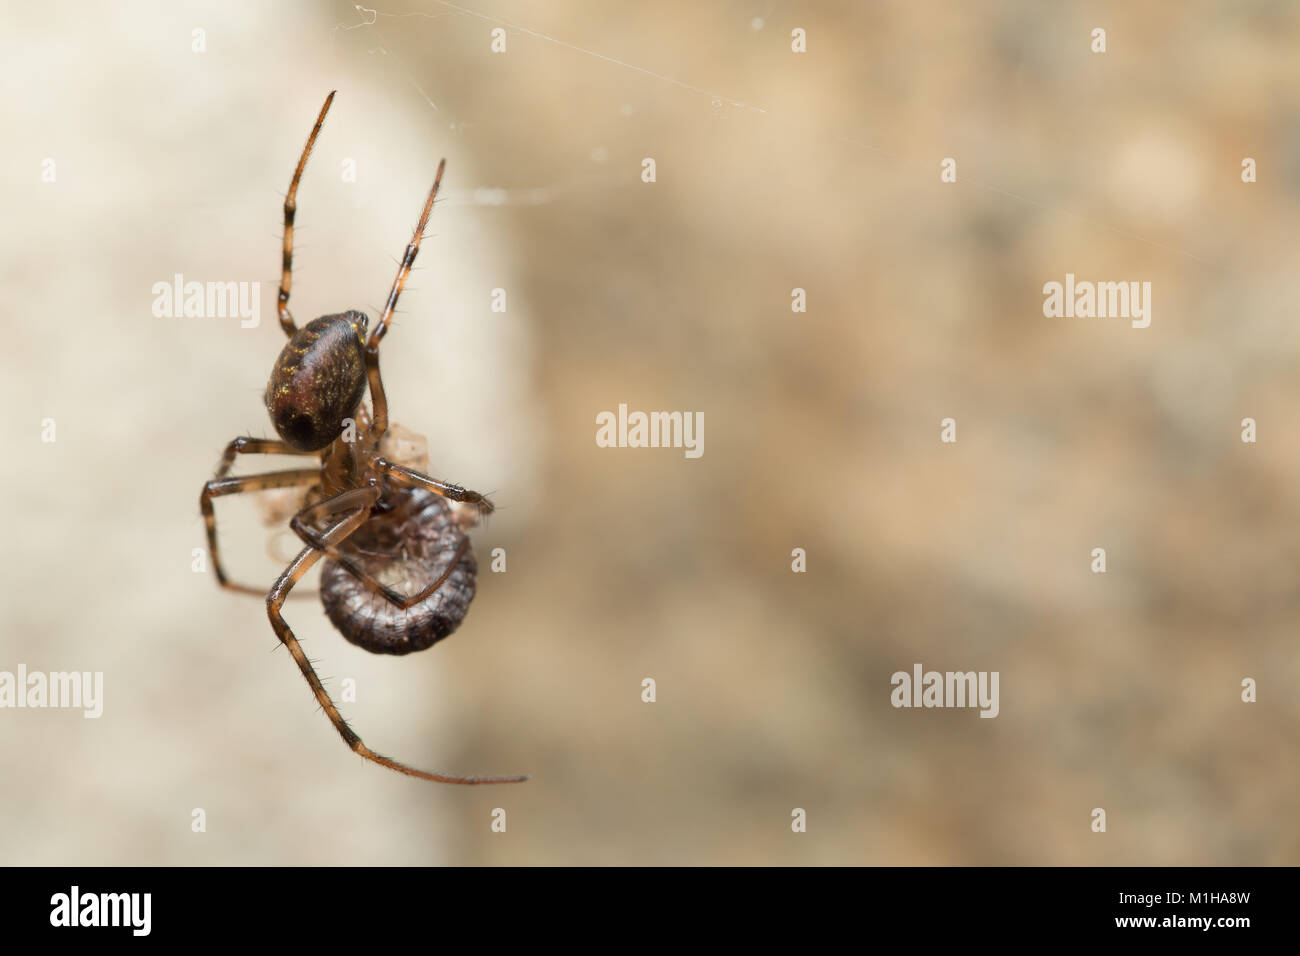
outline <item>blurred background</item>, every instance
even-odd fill
[[[1287,2],[1046,3],[454,3],[398,1],[375,11],[343,3],[3,3],[3,269],[6,546],[0,553],[0,669],[103,671],[105,712],[0,710],[0,862],[15,864],[1298,864],[1300,624],[1300,326],[1300,11]],[[449,159],[444,192],[382,357],[394,420],[428,437],[433,475],[492,493],[501,508],[475,536],[480,591],[462,628],[429,652],[383,659],[345,643],[312,598],[290,602],[286,616],[333,691],[352,678],[357,699],[342,708],[369,746],[419,767],[465,774],[532,773],[521,787],[454,788],[398,777],[347,752],[269,627],[262,601],[223,591],[191,562],[205,542],[197,495],[230,437],[272,434],[260,396],[283,339],[275,319],[282,195],[327,91],[340,91],[299,189],[292,307],[299,321],[353,307],[378,315],[440,157]],[[891,673],[925,668],[1000,672],[1000,715],[890,707]],[[1043,318],[1043,286],[1065,277],[1152,283],[1152,323]],[[595,414],[618,408],[703,412],[704,454],[596,447]],[[154,283],[261,282],[260,319],[154,317]],[[270,586],[284,541],[262,525],[255,500],[217,502],[233,574]],[[1107,548],[1108,573],[1089,571],[1094,547]],[[1259,681],[1258,703],[1240,702],[1244,677]],[[940,183],[942,158],[956,159],[958,183]],[[1241,443],[1242,418],[1258,421],[1258,443]],[[488,572],[492,548],[506,549],[506,573]],[[957,420],[957,444],[938,440],[945,417]],[[1242,158],[1257,160],[1258,183],[1241,182]],[[793,808],[807,810],[807,833],[790,832]],[[1108,812],[1106,834],[1090,832],[1094,807]],[[791,573],[792,549],[806,549],[807,573]],[[1107,30],[1107,52],[1090,52],[1094,27]],[[292,464],[246,458],[243,473]]]

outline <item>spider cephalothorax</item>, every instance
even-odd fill
[[[383,314],[370,332],[366,314],[352,311],[323,316],[298,329],[289,310],[296,189],[334,96],[329,93],[295,170],[284,205],[283,267],[279,296],[279,322],[289,340],[275,363],[264,399],[280,441],[241,437],[229,442],[214,478],[205,484],[200,500],[216,576],[222,587],[265,596],[272,629],[293,657],[330,720],[351,749],[367,759],[409,775],[442,782],[469,784],[519,782],[527,777],[466,777],[425,773],[370,750],[342,718],[281,612],[286,598],[305,573],[324,556],[321,595],[328,617],[349,641],[375,653],[404,654],[428,647],[457,629],[474,595],[477,568],[466,531],[493,506],[483,494],[424,475],[399,454],[398,425],[390,431],[387,403],[379,367],[379,345],[386,332],[429,219],[446,162],[440,162],[433,185],[390,292]],[[305,545],[268,592],[228,580],[218,552],[213,499],[234,493],[302,487],[301,507],[288,524]],[[235,477],[228,476],[237,455],[250,453],[313,456],[314,467]],[[362,402],[369,387],[370,409]]]

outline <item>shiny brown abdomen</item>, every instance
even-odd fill
[[[273,424],[281,438],[291,446],[302,451],[316,451],[325,448],[340,435],[344,419],[355,414],[367,386],[365,339],[368,320],[363,312],[349,311],[315,319],[298,330],[284,347],[277,359],[268,382],[264,400]]]
[[[446,580],[426,598],[406,609],[396,606],[334,560],[326,559],[322,570],[321,599],[330,621],[349,641],[374,653],[401,655],[427,648],[453,632],[465,617],[476,590],[477,565],[465,531],[447,500],[422,489],[401,489],[390,492],[386,500],[394,508],[386,514],[376,514],[344,543],[341,550],[350,561],[405,598],[418,595],[446,573]]]

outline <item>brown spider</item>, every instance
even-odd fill
[[[370,750],[341,716],[281,613],[286,598],[302,577],[324,555],[320,595],[330,621],[351,642],[373,652],[399,655],[426,648],[456,630],[474,596],[477,568],[466,531],[494,508],[483,494],[429,477],[399,462],[404,433],[397,425],[390,429],[378,352],[427,225],[446,163],[442,161],[378,323],[367,338],[368,317],[358,310],[323,316],[298,329],[289,310],[295,195],[302,173],[336,92],[328,93],[294,173],[284,204],[283,258],[278,310],[280,323],[289,340],[276,361],[264,398],[280,440],[239,437],[228,443],[214,478],[204,484],[200,504],[218,583],[231,590],[262,595],[262,590],[228,580],[218,553],[213,498],[268,489],[304,487],[303,506],[289,524],[305,545],[265,595],[271,625],[298,665],[324,711],[349,747],[362,757],[405,774],[439,782],[473,784],[521,782],[527,776],[463,777],[423,772]],[[309,455],[320,460],[315,467],[233,477],[228,475],[237,454]],[[362,403],[368,382],[371,400],[369,412]]]

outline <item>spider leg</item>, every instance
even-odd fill
[[[220,586],[234,591],[262,596],[264,592],[259,588],[232,582],[227,577],[221,561],[217,540],[215,515],[212,498],[266,489],[309,485],[319,480],[320,474],[319,469],[299,469],[236,477],[217,477],[204,484],[200,499],[200,508],[205,524],[214,569]]]
[[[379,495],[378,489],[365,488],[346,491],[305,508],[291,519],[290,527],[305,543],[325,552],[332,559],[377,594],[399,609],[406,610],[422,602],[439,589],[451,575],[468,549],[470,540],[466,537],[461,541],[454,556],[442,574],[419,594],[406,596],[383,584],[340,551],[338,545],[325,541],[323,534],[307,524],[310,515],[315,518],[350,510],[363,501],[365,506],[372,505]]]
[[[227,476],[238,454],[275,454],[301,456],[318,456],[320,452],[310,452],[296,449],[281,440],[263,439],[241,436],[231,440],[226,447],[214,477],[223,478]]]
[[[494,506],[487,496],[451,483],[438,480],[414,470],[382,458],[376,458],[375,463],[376,467],[396,484],[408,487],[421,488],[452,500],[477,505],[481,515],[491,514],[494,510]]]
[[[327,541],[325,533],[312,526],[321,518],[361,509],[370,509],[381,495],[377,487],[364,487],[344,491],[302,509],[289,521],[290,529],[306,544],[325,553],[332,559],[342,564],[348,561],[339,550],[338,544]],[[375,582],[374,588],[382,587]]]
[[[371,332],[366,345],[366,363],[373,410],[373,425],[376,435],[381,436],[388,431],[388,413],[386,397],[379,369],[378,357],[379,344],[388,328],[399,297],[417,254],[425,230],[427,226],[445,167],[445,158],[439,164],[433,185],[411,240],[407,247],[381,317]]]
[[[286,336],[292,337],[297,330],[288,306],[291,288],[291,275],[294,220],[296,209],[296,191],[304,171],[308,157],[312,150],[336,91],[331,91],[327,96],[301,155],[284,202],[284,226],[282,264],[282,276],[279,290],[278,307],[279,319]]]
[[[522,782],[528,778],[523,776],[483,777],[462,777],[421,771],[370,750],[346,722],[325,689],[291,629],[282,617],[281,610],[288,594],[305,573],[317,562],[324,552],[313,546],[307,546],[286,568],[266,597],[269,618],[277,636],[290,652],[321,706],[340,735],[354,752],[366,759],[401,773],[437,782],[471,785]],[[335,522],[321,537],[327,545],[336,546],[363,525],[369,516],[369,507],[362,507]]]

